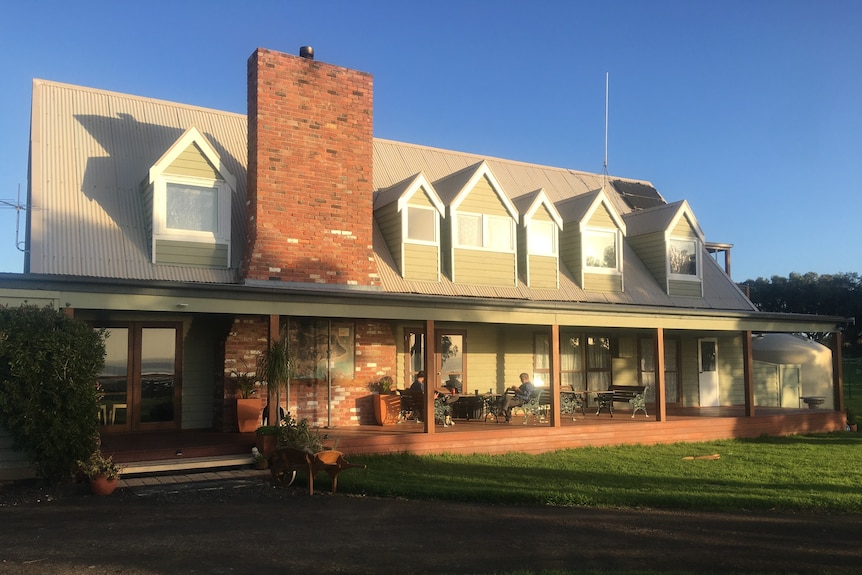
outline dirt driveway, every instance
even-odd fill
[[[553,507],[493,506],[319,494],[310,497],[298,488],[272,488],[265,480],[257,479],[205,482],[172,487],[126,489],[102,498],[89,495],[84,485],[68,486],[61,491],[33,488],[29,490],[0,488],[0,574],[86,573],[161,574],[184,573],[399,573],[501,573],[519,569],[632,570],[713,572],[862,573],[862,547],[859,536],[862,520],[859,516],[780,514],[725,514]]]

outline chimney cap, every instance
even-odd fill
[[[314,60],[314,51],[313,47],[309,46],[301,46],[299,53],[300,57],[312,60]]]

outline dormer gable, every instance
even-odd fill
[[[486,162],[482,161],[434,182],[434,186],[447,209],[443,234],[444,267],[454,282],[458,283],[514,287],[517,283],[516,228],[519,217],[517,210]]]
[[[518,229],[518,266],[524,282],[531,288],[555,289],[559,287],[559,235],[563,227],[563,222],[559,213],[542,188],[516,199],[514,203],[521,215],[521,220]]]
[[[624,291],[623,241],[626,235],[626,224],[617,212],[603,188],[555,204],[564,221],[561,251],[562,260],[574,277],[585,290],[619,292]]]
[[[236,178],[227,168],[210,142],[194,127],[189,127],[150,168],[144,186],[145,200],[149,215],[148,222],[152,263],[159,264],[198,267],[229,267],[231,246],[231,194],[236,191]]]
[[[374,217],[384,237],[401,276],[406,279],[426,281],[439,281],[441,252],[440,245],[440,221],[445,215],[445,206],[433,186],[421,172],[377,193],[374,199]]]
[[[656,279],[665,289],[669,295],[678,296],[703,297],[703,257],[705,236],[687,201],[682,201],[624,215],[629,230],[629,243]]]

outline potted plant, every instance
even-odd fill
[[[251,432],[255,430],[260,422],[261,410],[260,400],[255,397],[258,389],[258,383],[254,375],[246,371],[232,371],[230,379],[236,390],[237,396],[236,405],[238,428],[239,432]]]
[[[289,391],[289,384],[294,371],[295,363],[287,334],[282,334],[278,339],[271,341],[259,356],[258,371],[267,385],[268,396],[276,392],[276,397],[268,397],[267,406],[278,404],[277,391],[283,387]],[[279,410],[278,405],[274,409]]]
[[[91,489],[94,494],[101,495],[107,495],[113,492],[117,485],[119,477],[122,471],[122,467],[113,461],[112,455],[105,457],[98,448],[87,460],[78,460],[77,464],[82,473],[88,477]]]
[[[846,408],[846,418],[848,430],[852,432],[857,432],[858,428],[857,416],[855,410],[852,408]]]
[[[372,401],[374,408],[375,420],[378,425],[391,425],[397,423],[400,412],[400,397],[394,394],[394,381],[391,376],[385,375],[375,382],[369,383],[369,388],[372,392]]]
[[[317,453],[325,449],[324,443],[329,437],[320,433],[319,428],[312,427],[308,419],[304,418],[298,421],[289,413],[284,421],[284,425],[278,426],[278,447],[289,447],[309,453]]]
[[[270,455],[277,447],[278,435],[279,431],[277,426],[269,425],[259,426],[255,431],[256,441],[256,449],[266,457]]]

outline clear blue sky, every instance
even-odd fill
[[[300,45],[313,45],[318,60],[374,74],[376,137],[600,173],[604,154],[605,73],[610,73],[609,171],[612,175],[650,180],[669,201],[688,199],[709,241],[731,243],[734,280],[798,273],[862,272],[862,2],[855,0],[750,0],[701,2],[691,0],[529,1],[256,1],[5,2],[0,29],[0,199],[15,203],[18,185],[26,195],[31,81],[35,77],[243,113],[246,109],[246,60],[257,46],[296,54]],[[15,209],[0,208],[0,272],[22,272],[23,256],[15,247]]]

